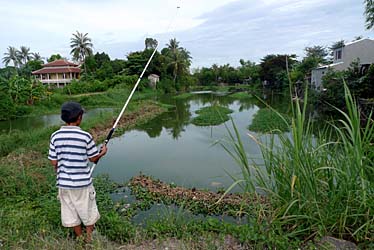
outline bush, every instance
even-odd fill
[[[0,120],[7,120],[15,117],[16,109],[16,108],[13,103],[11,97],[7,94],[3,92],[0,92]]]
[[[176,92],[175,85],[174,81],[170,78],[168,77],[166,77],[162,79],[161,78],[157,85],[157,89],[161,90],[165,93],[174,93]]]

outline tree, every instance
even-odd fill
[[[344,40],[340,40],[335,42],[330,46],[332,47],[329,47],[330,51],[330,61],[331,63],[334,58],[336,56],[334,55],[335,51],[336,50],[344,47],[345,46],[345,42]]]
[[[165,51],[164,49],[164,54],[167,58],[167,66],[172,72],[174,83],[178,82],[177,81],[177,77],[182,75],[188,73],[191,62],[192,57],[190,56],[190,52],[188,52],[185,48],[181,47],[179,47],[179,42],[174,38],[175,39],[170,39],[169,44],[166,44],[167,47]]]
[[[366,19],[366,29],[372,29],[374,26],[374,1],[372,0],[366,0],[364,1],[365,7],[365,12],[364,12]]]
[[[342,48],[346,45],[345,44],[344,40],[340,40],[335,42],[328,48],[331,50],[331,54],[332,54],[334,50],[341,48]]]
[[[255,64],[255,63],[248,60],[248,61],[243,60],[245,59],[240,59],[240,61],[239,61],[241,65],[238,69],[239,79],[241,82],[254,83],[258,83],[260,78],[259,66]]]
[[[18,54],[18,50],[15,47],[9,46],[6,53],[4,53],[3,62],[7,67],[10,62],[12,62],[14,66],[14,67],[18,67],[19,63],[20,63]]]
[[[135,52],[132,52],[127,55],[126,67],[125,71],[126,75],[140,75],[145,65],[146,65],[147,59],[144,54],[143,51],[139,51]]]
[[[125,60],[118,59],[114,59],[116,60],[110,61],[113,71],[114,74],[118,74],[123,71],[126,66],[126,64]]]
[[[113,69],[110,63],[110,61],[105,61],[101,66],[98,70],[97,68],[96,75],[97,79],[101,80],[105,80],[107,78],[112,78],[113,76]]]
[[[52,54],[47,60],[47,62],[52,62],[56,60],[62,59],[62,56],[59,54]]]
[[[103,64],[111,61],[110,57],[109,56],[109,55],[104,52],[100,53],[97,52],[94,56],[95,62],[96,60],[97,68],[101,68]]]
[[[97,67],[98,69],[97,64],[95,58],[92,54],[91,56],[87,56],[85,59],[84,64],[84,68],[88,71],[85,73],[89,74],[87,73],[93,74],[95,71],[96,73]]]
[[[87,37],[88,33],[83,34],[77,31],[76,32],[71,39],[70,47],[72,48],[71,52],[69,53],[73,55],[73,59],[80,62],[84,62],[85,58],[93,54],[93,46],[91,38]],[[85,67],[85,72],[87,71]]]
[[[33,60],[38,61],[42,61],[40,62],[44,63],[43,59],[39,53],[37,52],[33,52],[35,53],[31,53],[31,56]]]
[[[296,62],[296,55],[267,55],[262,59],[260,64],[261,70],[260,76],[262,81],[266,81],[268,87],[273,87],[280,88],[287,83],[287,62],[290,70],[292,67]]]
[[[0,83],[1,81],[1,80],[8,81],[13,77],[17,75],[18,73],[17,68],[16,68],[12,66],[8,66],[4,68],[0,68]]]
[[[318,63],[323,63],[323,64],[327,63],[327,57],[329,53],[328,52],[327,48],[323,46],[315,46],[311,47],[307,47],[304,49],[306,53],[306,58],[314,58],[317,62]]]
[[[18,50],[18,55],[20,63],[24,65],[31,59],[31,55],[30,48],[25,46],[21,46],[19,52]]]
[[[145,41],[145,47],[146,51],[148,49],[156,49],[156,48],[158,44],[157,40],[152,38],[146,38]]]
[[[41,69],[42,67],[43,62],[39,60],[30,60],[25,64],[18,70],[21,77],[29,78],[31,75],[31,74],[33,71]]]

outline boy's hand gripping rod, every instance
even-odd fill
[[[114,124],[112,128],[109,132],[105,141],[104,142],[105,145],[107,145],[113,134],[116,128],[118,123],[127,107],[127,106],[130,101],[144,74],[150,63],[153,58],[154,55],[157,50],[158,46],[158,42],[157,45],[149,59],[141,74],[138,79],[129,96],[119,115]],[[90,173],[91,176],[99,160],[95,162],[94,163],[91,168]]]

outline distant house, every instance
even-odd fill
[[[154,74],[150,74],[148,77],[150,87],[154,88],[155,89],[159,80],[160,77],[158,75]]]
[[[337,71],[341,71],[345,70],[349,68],[352,62],[359,60],[360,65],[359,65],[362,71],[366,70],[370,65],[374,63],[374,40],[368,39],[361,39],[356,41],[345,44],[343,47],[335,49],[333,52],[333,63],[328,65],[321,66],[313,70],[312,69],[311,83],[314,88],[319,90],[322,89],[322,78],[326,72],[330,69]]]
[[[40,80],[44,84],[51,86],[62,87],[69,83],[74,79],[79,79],[81,70],[78,64],[75,64],[66,60],[62,59],[60,60],[56,60],[52,62],[43,65],[43,68],[32,72],[36,79]]]

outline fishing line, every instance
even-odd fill
[[[143,76],[154,56],[158,48],[160,43],[158,41],[157,44],[153,52],[147,62],[144,68],[132,90],[122,109],[115,122],[108,134],[104,142],[104,145],[107,145],[111,138],[119,122],[129,103],[139,84]],[[170,28],[172,24],[175,20],[179,11],[180,7],[180,2],[179,0],[177,5],[174,17],[171,20],[168,26],[166,33],[168,33]],[[94,170],[97,165],[99,160],[97,160],[92,166],[90,170],[90,171],[91,178]]]

